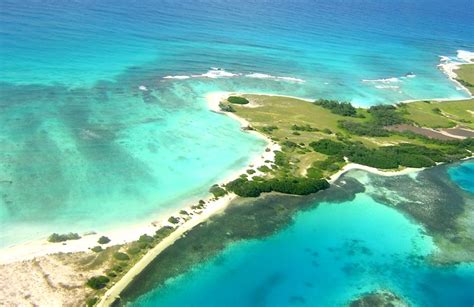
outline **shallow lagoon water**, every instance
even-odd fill
[[[374,290],[387,289],[401,297],[412,306],[471,306],[474,302],[472,288],[474,284],[474,264],[438,265],[430,261],[430,256],[438,250],[424,228],[401,212],[372,198],[369,191],[356,194],[354,200],[319,202],[311,209],[298,213],[290,225],[266,238],[234,242],[213,258],[195,266],[188,272],[172,279],[131,301],[130,306],[289,306],[297,305],[316,306],[343,306],[355,297]],[[384,177],[368,176],[380,180],[371,182],[364,172],[353,172],[348,175],[364,181],[364,186],[377,185],[384,181]],[[432,178],[447,176],[444,169],[429,171]],[[140,283],[149,287],[145,277],[134,286],[140,289]],[[465,166],[472,162],[451,166],[450,171]],[[398,186],[392,193],[403,193],[403,187]],[[453,186],[449,193],[463,193]],[[465,200],[474,206],[472,194]],[[149,269],[159,271],[159,262]],[[418,181],[426,181],[428,177],[419,177]],[[154,274],[150,271],[146,274],[148,278]]]
[[[203,197],[210,185],[224,178],[227,173],[245,166],[252,155],[263,149],[262,142],[239,131],[237,123],[207,111],[204,99],[206,93],[217,90],[287,94],[296,96],[347,99],[361,105],[393,102],[397,100],[432,97],[461,98],[466,96],[436,68],[440,55],[455,56],[457,49],[474,50],[473,27],[469,14],[472,1],[458,0],[454,4],[437,1],[365,3],[363,11],[358,4],[334,1],[272,1],[272,10],[268,10],[268,3],[223,1],[72,1],[2,1],[0,12],[0,109],[0,220],[3,230],[0,237],[1,247],[48,235],[52,232],[103,230],[153,218],[181,206],[185,199]],[[213,65],[236,75],[231,77],[211,78],[203,76]],[[274,78],[251,78],[252,73],[269,74]],[[164,76],[190,76],[187,80],[164,79]],[[364,81],[397,77],[389,84],[379,81]],[[408,71],[417,74],[415,78],[403,78]],[[211,76],[223,73],[214,69]],[[273,77],[288,77],[297,79],[277,79]]]

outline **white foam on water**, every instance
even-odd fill
[[[457,50],[457,58],[468,63],[473,63],[474,61],[474,52],[462,50]]]
[[[391,78],[377,79],[363,79],[362,82],[373,83],[392,83],[401,82],[401,80],[399,78],[395,77],[389,77]]]
[[[205,73],[200,75],[192,75],[192,77],[197,77],[216,78],[227,78],[239,76],[239,74],[232,73],[219,68],[213,67],[211,67],[211,69]]]
[[[267,74],[261,73],[251,73],[244,76],[251,78],[264,79],[268,79],[278,81],[285,81],[292,82],[303,83],[306,81],[305,80],[298,78],[293,77],[275,76]]]
[[[400,86],[392,85],[378,85],[376,86],[375,87],[375,88],[380,89],[391,89],[395,90],[400,89]]]
[[[163,79],[173,79],[182,80],[192,78],[209,78],[213,79],[222,78],[229,78],[240,77],[244,76],[249,78],[264,79],[272,80],[277,81],[281,81],[301,83],[305,83],[305,80],[298,78],[294,77],[280,76],[276,76],[268,74],[260,73],[252,73],[244,75],[241,73],[233,73],[217,67],[211,67],[207,72],[202,74],[184,75],[171,75],[163,77]]]
[[[163,79],[177,79],[182,80],[191,78],[189,77],[191,76],[183,75],[176,75],[174,76],[171,75],[163,77]]]
[[[143,91],[147,91],[149,90],[145,87],[147,86],[141,85],[139,86],[139,90]]]

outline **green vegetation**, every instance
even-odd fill
[[[178,224],[179,222],[179,218],[173,216],[169,218],[168,221],[169,222],[173,224]]]
[[[316,151],[328,155],[345,156],[352,162],[383,169],[394,169],[400,166],[417,168],[434,166],[438,162],[450,162],[460,158],[467,157],[471,155],[465,148],[465,141],[449,142],[450,146],[442,147],[439,149],[429,148],[425,146],[404,143],[392,146],[385,146],[378,148],[369,148],[360,143],[352,143],[350,142],[344,143],[326,139],[311,143],[310,146]]]
[[[174,228],[170,226],[164,226],[155,232],[155,239],[161,240],[162,239],[166,237],[174,231]]]
[[[220,187],[218,184],[214,184],[209,190],[209,192],[213,194],[215,198],[218,198],[223,196],[228,193],[227,192],[224,188]]]
[[[356,108],[349,103],[321,99],[313,103],[292,98],[256,95],[245,95],[246,100],[255,101],[255,106],[249,108],[243,105],[235,105],[236,114],[250,122],[254,129],[266,135],[281,145],[281,151],[276,151],[274,165],[258,168],[264,174],[250,178],[244,175],[225,186],[227,190],[246,197],[255,197],[266,192],[277,192],[302,195],[314,192],[325,187],[317,182],[339,171],[348,161],[382,169],[398,169],[406,167],[428,167],[440,162],[454,161],[471,155],[466,149],[472,149],[471,140],[454,140],[450,141],[433,139],[413,132],[397,132],[391,127],[402,127],[418,123],[412,116],[410,104],[372,106],[368,109]],[[423,104],[430,117],[446,118],[447,109],[452,114],[447,121],[451,122],[455,116],[457,121],[467,123],[472,116],[466,111],[474,105],[466,101],[437,103],[423,102],[413,104]],[[312,183],[319,188],[307,189]]]
[[[66,234],[59,234],[55,233],[51,234],[48,238],[48,241],[54,243],[62,242],[70,240],[77,240],[81,238],[78,233],[71,233],[73,232]]]
[[[314,104],[330,110],[332,113],[344,116],[354,117],[357,115],[357,111],[355,107],[354,107],[348,102],[340,102],[336,100],[319,99],[314,102]]]
[[[135,255],[140,253],[142,249],[140,247],[136,246],[133,246],[127,249],[127,253],[130,255]]]
[[[244,105],[249,103],[249,100],[243,97],[235,96],[229,96],[227,99],[227,101],[231,103],[236,104]]]
[[[121,252],[117,252],[114,254],[114,258],[117,260],[122,261],[126,261],[130,260],[130,257],[126,254]]]
[[[86,284],[91,288],[96,290],[104,288],[110,280],[107,276],[100,275],[102,276],[96,276],[92,277],[88,280]]]
[[[278,192],[286,194],[303,195],[314,193],[329,187],[329,183],[323,179],[319,179],[300,177],[301,178],[293,177],[288,177],[286,178],[278,178],[254,180],[250,181],[249,180],[240,178],[228,183],[226,186],[227,189],[242,197],[258,197],[261,193]]]
[[[91,307],[95,305],[98,301],[98,298],[96,297],[91,297],[93,298],[88,298],[86,301],[86,305],[87,307]]]
[[[111,241],[108,237],[104,236],[102,236],[98,239],[98,243],[101,244],[106,244],[110,242]]]
[[[457,81],[459,82],[464,86],[470,91],[473,96],[474,94],[474,64],[470,64],[466,65],[461,65],[458,70],[455,71],[458,76]]]
[[[91,251],[98,253],[103,251],[104,249],[100,246],[96,246],[90,249],[93,250]]]
[[[371,115],[368,121],[362,123],[348,120],[342,120],[339,122],[339,126],[348,132],[355,135],[364,136],[381,137],[385,137],[390,135],[389,131],[384,128],[387,126],[389,126],[401,124],[407,122],[403,117],[402,113],[398,112],[397,108],[393,106],[389,105],[379,105],[370,107],[367,112]]]
[[[220,110],[226,112],[235,112],[235,109],[230,105],[228,105],[221,103],[219,105]]]

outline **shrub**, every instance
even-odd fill
[[[229,190],[242,197],[257,197],[261,195],[259,194],[273,191],[287,194],[302,195],[310,194],[329,187],[329,183],[325,180],[310,178],[284,177],[286,178],[275,178],[267,180],[251,181],[241,179],[237,179],[229,183],[227,187]]]
[[[223,196],[227,194],[227,191],[223,188],[216,184],[214,184],[209,190],[209,192],[213,194],[215,198],[218,198]]]
[[[352,121],[342,120],[344,121],[339,121],[339,127],[346,130],[352,134],[363,136],[369,136],[380,137],[389,136],[390,134],[388,131],[372,122],[366,123],[359,123]]]
[[[149,248],[149,244],[146,242],[137,242],[136,245],[138,247],[141,249],[145,249]]]
[[[221,111],[226,112],[236,112],[236,110],[230,105],[225,104],[221,103],[219,103],[219,107]]]
[[[314,151],[322,153],[328,155],[335,155],[339,154],[340,155],[343,153],[347,146],[343,143],[334,141],[329,139],[324,139],[314,142],[310,143],[309,145]]]
[[[321,170],[314,167],[311,167],[307,169],[307,177],[312,178],[322,178],[323,176],[323,174]]]
[[[106,274],[107,276],[112,278],[117,277],[117,273],[112,270],[108,270],[107,272],[106,270]]]
[[[55,233],[51,234],[48,238],[48,241],[53,243],[62,242],[70,240],[77,240],[81,238],[77,233],[71,233],[73,232],[66,234],[59,234]]]
[[[100,246],[96,246],[90,249],[93,250],[91,251],[98,253],[103,251],[103,248]]]
[[[294,142],[287,140],[286,140],[282,142],[282,145],[290,149],[293,149],[299,146]]]
[[[176,217],[173,216],[169,218],[168,221],[169,222],[173,224],[177,224],[179,223],[179,219],[180,218]]]
[[[266,133],[271,134],[274,130],[278,130],[278,127],[273,125],[271,126],[266,126],[261,128],[262,131]]]
[[[154,239],[153,237],[146,234],[144,234],[140,236],[138,242],[151,243],[155,240]]]
[[[283,152],[279,151],[275,151],[275,164],[281,167],[288,166],[289,164],[289,162],[287,158]]]
[[[106,244],[110,242],[111,241],[108,237],[104,236],[102,236],[98,239],[98,243],[101,244]]]
[[[86,305],[87,307],[91,307],[95,305],[98,301],[98,298],[96,297],[91,297],[93,298],[88,298],[86,301]]]
[[[163,226],[155,232],[155,237],[158,238],[163,238],[167,236],[173,232],[174,230],[174,228],[170,226]]]
[[[248,104],[249,102],[246,98],[237,96],[229,96],[227,99],[227,101],[231,103],[245,105],[243,104]]]
[[[115,271],[116,272],[123,272],[123,270],[125,266],[124,266],[121,264],[116,264],[118,265],[114,265],[111,270]]]
[[[314,128],[312,127],[308,124],[299,126],[300,125],[293,124],[295,125],[292,125],[291,129],[295,131],[306,131],[310,132],[319,131],[319,129],[318,128]]]
[[[256,173],[257,172],[253,169],[248,169],[246,172],[251,175]]]
[[[91,288],[96,290],[104,288],[106,285],[110,280],[108,277],[102,275],[100,276],[96,276],[92,277],[88,280],[86,284]]]
[[[397,110],[395,106],[391,105],[377,105],[369,108],[368,112],[372,115],[374,124],[378,126],[387,126],[400,124],[405,122],[405,120],[402,116]]]
[[[323,133],[328,134],[332,134],[332,131],[330,129],[326,128],[325,127],[322,131]]]
[[[141,249],[137,246],[133,246],[129,248],[128,247],[127,253],[131,255],[135,255],[139,253],[140,253]]]
[[[130,260],[130,257],[126,254],[121,252],[117,252],[115,253],[114,254],[114,258],[120,261],[126,261]]]
[[[314,104],[330,110],[332,113],[340,115],[345,116],[355,117],[357,112],[356,108],[351,105],[351,103],[347,102],[340,102],[336,100],[319,99],[314,102]]]

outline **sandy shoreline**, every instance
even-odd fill
[[[236,196],[235,194],[230,194],[216,200],[207,210],[181,225],[172,233],[161,241],[153,248],[149,251],[116,283],[106,292],[100,301],[96,306],[109,306],[118,298],[120,294],[136,276],[146,268],[151,261],[163,251],[184,235],[185,233],[206,220],[213,215],[223,211]]]
[[[90,248],[98,245],[97,241],[100,236],[108,236],[112,241],[103,247],[127,243],[137,240],[141,234],[153,235],[160,227],[171,224],[167,221],[170,216],[180,216],[179,211],[183,209],[191,213],[190,219],[179,224],[175,231],[165,238],[147,253],[120,279],[110,288],[102,298],[98,306],[109,306],[135,277],[158,255],[177,240],[182,237],[185,233],[206,220],[213,215],[221,213],[237,196],[231,193],[218,199],[211,197],[205,200],[205,207],[202,211],[196,212],[190,206],[178,208],[174,214],[168,215],[156,222],[121,228],[110,231],[84,235],[80,240],[68,241],[64,244],[58,243],[49,243],[45,239],[32,241],[10,247],[3,248],[0,257],[0,264],[7,264],[31,259],[52,254],[65,253],[90,252]],[[282,149],[279,145],[264,135],[254,130],[244,130],[266,141],[267,145],[264,152],[251,159],[249,166],[232,173],[220,182],[225,183],[237,178],[249,168],[255,169],[255,174],[248,177],[263,175],[257,168],[264,165],[270,166],[275,157],[274,151]],[[258,93],[215,92],[207,94],[206,99],[208,108],[212,111],[229,117],[239,122],[242,129],[251,126],[249,122],[233,113],[220,111],[219,103],[230,95],[263,95],[293,98],[312,102],[313,100],[299,97],[282,95]],[[382,176],[397,176],[420,172],[424,168],[408,168],[397,171],[384,171],[374,168],[354,163],[349,163],[336,173],[332,175],[328,181],[332,184],[344,174],[352,170],[362,170]],[[438,65],[452,81],[468,92],[466,88],[456,80],[457,76],[454,71],[466,63],[446,62]],[[442,101],[457,100],[461,99],[429,99]],[[404,103],[412,101],[400,101]]]
[[[178,226],[176,230],[160,242],[152,249],[148,252],[116,283],[106,292],[97,306],[109,306],[118,298],[120,294],[135,277],[154,259],[163,251],[177,240],[182,237],[185,233],[206,220],[210,217],[223,211],[237,195],[231,193],[216,200],[211,200],[208,204],[206,208],[201,214],[192,216],[191,219]],[[246,130],[250,133],[264,139],[267,143],[266,151],[259,156],[253,159],[250,164],[251,168],[257,172],[253,175],[259,175],[258,167],[271,164],[275,156],[274,151],[280,149],[279,145],[272,141],[262,134],[252,130]],[[249,123],[245,120],[231,113],[222,112],[219,107],[219,103],[230,94],[226,92],[217,92],[206,95],[206,99],[209,109],[214,112],[227,115],[236,120],[241,124],[241,128],[249,127]],[[229,176],[224,182],[228,182],[237,178],[247,169],[237,171]]]
[[[470,52],[461,50],[457,50],[457,58],[465,62],[457,62],[453,61],[447,57],[441,57],[441,62],[438,66],[445,75],[460,88],[464,90],[470,97],[474,97],[469,90],[457,80],[458,76],[455,71],[459,69],[461,65],[472,64],[474,63],[474,52]],[[446,101],[449,99],[444,99],[429,99],[432,100]]]
[[[401,170],[395,171],[390,171],[392,170],[386,171],[380,170],[376,168],[371,167],[355,163],[347,164],[340,170],[336,173],[332,175],[328,181],[332,184],[343,175],[348,172],[352,170],[363,170],[367,172],[381,176],[396,176],[405,175],[419,172],[425,168],[406,168]]]
[[[0,254],[0,264],[6,264],[19,261],[30,260],[39,257],[51,254],[64,253],[87,252],[93,247],[98,245],[97,240],[102,236],[106,236],[111,239],[111,242],[101,246],[104,247],[132,242],[138,239],[140,235],[145,234],[153,235],[161,226],[170,225],[167,219],[171,216],[179,216],[179,210],[185,210],[192,213],[191,205],[196,205],[187,201],[188,205],[177,208],[174,214],[165,214],[155,221],[126,227],[115,228],[109,231],[103,231],[86,235],[81,234],[81,239],[67,241],[63,243],[51,243],[44,239],[34,240],[4,248]],[[257,172],[253,176],[261,174],[256,168],[265,165],[269,165],[268,161],[273,161],[274,157],[274,151],[280,149],[279,145],[273,142],[263,135],[255,131],[246,131],[264,140],[267,144],[262,153],[250,160],[247,167],[237,170],[224,178],[220,183],[225,183],[234,180],[251,167]],[[193,214],[191,219],[198,218],[204,214],[221,211],[228,204],[224,204],[221,199],[215,200],[212,196],[205,200],[205,204],[206,208],[201,215]],[[206,97],[210,109],[215,112],[222,113],[218,106],[220,101],[227,93],[212,93]],[[241,123],[241,127],[247,127],[249,123],[233,114],[224,113]],[[233,199],[226,198],[228,203]]]

